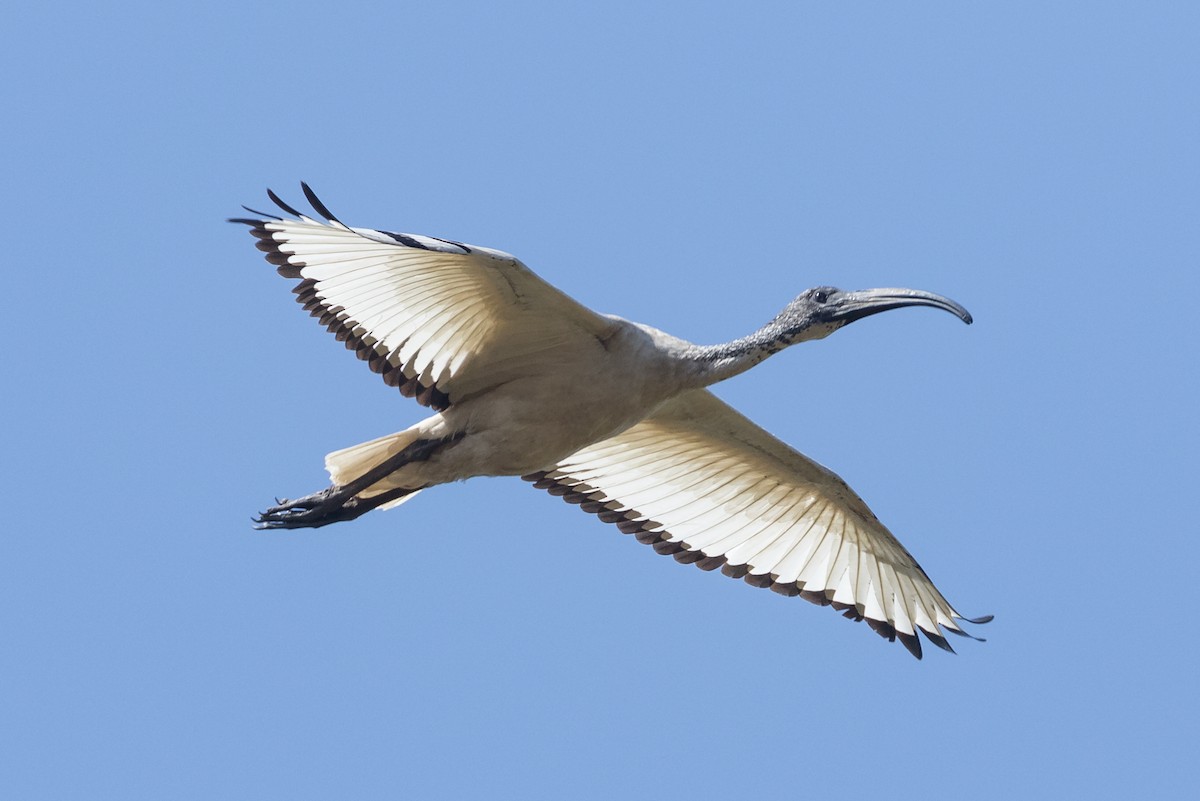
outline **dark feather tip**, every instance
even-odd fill
[[[269,187],[267,190],[268,197],[279,207],[286,212],[298,218],[303,217],[303,215],[280,199]]]
[[[282,221],[283,218],[271,213],[264,212],[242,205],[243,209],[253,214],[259,215],[266,218],[279,221]]]
[[[903,632],[897,631],[896,636],[910,653],[919,660],[922,659],[922,649],[919,638],[914,634],[907,634]]]
[[[328,221],[341,223],[328,209],[320,200],[310,187],[302,180],[301,185],[302,190],[308,201],[317,212]]]
[[[975,636],[961,629],[950,628],[946,628],[946,631],[952,634],[979,642],[986,642],[986,639]]]
[[[938,633],[927,631],[921,628],[921,633],[932,643],[941,649],[951,653],[956,653],[945,637]]]

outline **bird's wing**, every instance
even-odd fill
[[[524,364],[567,344],[600,346],[613,324],[540,279],[516,258],[504,252],[425,236],[348,227],[335,218],[305,184],[303,190],[322,221],[301,214],[269,192],[270,198],[295,220],[247,209],[262,219],[235,218],[230,221],[249,225],[267,259],[283,276],[299,280],[293,291],[301,304],[387,382],[424,405],[441,410],[460,399],[520,375]]]
[[[666,403],[650,417],[622,433],[576,452],[549,471],[526,476],[535,486],[577,504],[658,551],[710,571],[720,566],[726,575],[835,608],[893,641],[897,636],[916,657],[922,654],[917,629],[940,647],[951,650],[940,628],[969,637],[955,621],[986,622],[962,617],[949,604],[915,560],[840,477],[781,442],[705,390],[693,390]]]

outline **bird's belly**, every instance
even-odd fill
[[[523,475],[548,468],[580,449],[621,432],[650,414],[666,397],[651,387],[631,386],[629,381],[616,385],[621,390],[606,392],[600,389],[601,382],[583,386],[576,380],[549,382],[542,380],[535,383],[517,381],[442,412],[449,426],[466,434],[460,442],[445,452],[445,468],[451,468],[457,473],[451,480],[478,475]]]

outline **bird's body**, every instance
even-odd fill
[[[297,279],[298,300],[393,386],[435,412],[404,431],[329,454],[325,460],[333,486],[304,498],[279,502],[258,520],[266,528],[317,527],[401,503],[422,489],[475,476],[522,476],[679,559],[837,608],[921,655],[916,630],[948,649],[939,627],[961,635],[954,611],[903,547],[840,478],[767,434],[717,399],[705,387],[745,370],[788,345],[822,337],[856,319],[899,306],[924,305],[945,309],[970,322],[967,311],[946,298],[912,290],[846,292],[823,286],[803,293],[760,331],[723,345],[699,346],[641,324],[594,312],[544,282],[508,253],[430,237],[347,227],[336,219],[305,185],[305,193],[325,223],[306,217],[270,194],[281,208],[299,219],[244,219],[281,275]]]
[[[406,486],[414,489],[480,476],[521,476],[551,467],[582,448],[620,433],[646,417],[663,402],[686,390],[700,387],[697,374],[674,356],[688,344],[655,330],[610,315],[607,330],[598,337],[587,334],[559,344],[540,362],[531,363],[524,374],[489,386],[393,437],[393,443],[466,435],[426,461],[409,464],[372,489],[376,491],[389,486]],[[580,373],[561,368],[570,363],[586,364],[586,392],[582,392]]]

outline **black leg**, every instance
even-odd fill
[[[295,500],[277,499],[277,505],[269,508],[253,520],[257,529],[290,529],[308,527],[316,528],[333,523],[354,519],[379,506],[413,492],[416,488],[396,488],[368,498],[359,498],[355,496],[408,463],[428,460],[438,449],[460,440],[462,434],[439,440],[417,440],[363,475],[344,485],[335,485]]]

